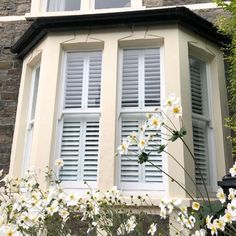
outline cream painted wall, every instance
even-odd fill
[[[61,82],[62,78],[61,71],[63,54],[64,50],[80,50],[103,49],[103,59],[101,93],[100,147],[99,155],[98,187],[102,190],[106,190],[117,184],[116,180],[117,172],[117,164],[114,156],[119,139],[117,135],[118,130],[119,104],[117,97],[119,92],[118,70],[119,66],[118,60],[119,48],[126,47],[144,47],[157,45],[162,47],[164,58],[163,76],[164,82],[164,94],[168,95],[173,92],[181,98],[183,107],[183,123],[189,132],[186,141],[192,150],[193,145],[192,138],[192,129],[188,56],[190,47],[192,53],[198,53],[205,56],[209,63],[213,99],[212,101],[214,136],[216,145],[215,157],[217,161],[217,179],[221,178],[226,172],[225,164],[226,150],[223,137],[223,118],[227,113],[225,106],[226,93],[224,80],[222,56],[218,47],[191,33],[175,26],[155,27],[149,27],[127,28],[107,30],[49,34],[24,60],[16,122],[12,151],[10,173],[19,176],[25,143],[27,108],[28,110],[29,91],[32,67],[35,63],[41,61],[40,79],[33,140],[31,154],[31,167],[34,167],[39,174],[39,180],[45,187],[44,174],[45,167],[53,162],[57,148],[56,143],[57,139],[56,134],[59,116],[59,99],[61,95]],[[179,162],[194,176],[194,165],[182,143],[178,141],[169,145],[167,151],[175,155]],[[183,170],[170,158],[165,158],[164,165],[166,171],[175,178],[186,185],[187,189],[194,190]],[[169,179],[165,186],[167,191],[152,191],[156,186],[149,190],[155,199],[165,195],[172,197],[188,197],[185,192]],[[142,193],[137,189],[136,194]],[[175,121],[176,126],[180,125]]]

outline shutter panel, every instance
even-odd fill
[[[190,62],[190,69],[191,85],[192,103],[192,112],[196,114],[203,115],[203,91],[201,75],[201,65],[197,60],[191,59]]]
[[[64,161],[64,165],[61,169],[59,175],[60,179],[63,181],[76,181],[78,177],[78,163],[80,143],[81,137],[80,138],[81,123],[77,121],[64,121],[62,134],[61,149],[61,157]]]
[[[137,158],[138,158],[136,154],[132,154],[132,152],[136,152],[138,151],[137,147],[133,146],[130,146],[130,151],[128,155],[122,155],[121,158],[121,182],[139,182],[140,172],[140,166],[138,162],[137,163]],[[139,121],[126,120],[122,120],[122,140],[128,136],[132,131],[138,132],[139,126]]]
[[[130,150],[128,155],[121,155],[121,182],[128,182],[151,183],[163,183],[163,178],[162,173],[155,167],[148,163],[140,165],[138,162],[138,158],[137,154],[138,150],[137,145],[131,145],[129,150]],[[138,132],[140,127],[142,123],[140,120],[127,119],[122,119],[122,139],[127,137],[133,131]],[[146,149],[147,154],[150,150],[151,152],[149,159],[153,164],[158,166],[158,167],[162,168],[162,155],[157,153],[154,149],[150,147]],[[159,137],[154,137],[152,141],[150,141],[149,145],[156,145],[162,141]],[[151,130],[146,132],[147,135],[153,133],[157,132]]]
[[[83,180],[86,181],[96,181],[97,179],[98,159],[99,131],[99,122],[97,121],[88,121],[86,124],[86,129],[85,142],[84,147],[85,145],[84,152],[84,161],[83,176]]]
[[[207,146],[208,148],[207,139],[207,134],[205,125],[200,125],[194,122],[193,127],[193,135],[194,149],[194,153],[196,164],[198,167],[199,168],[195,167],[195,174],[196,184],[200,185],[204,185],[203,184],[201,176],[202,174],[203,180],[204,178],[205,183],[209,184],[208,175],[208,153]]]
[[[99,129],[99,121],[64,121],[63,127],[61,147],[61,157],[64,161],[64,165],[60,171],[59,177],[63,181],[97,181],[98,156]]]
[[[89,69],[89,76],[88,95],[88,102],[87,107],[90,108],[96,108],[100,107],[100,97],[101,83],[101,79],[102,59],[102,54],[101,52],[97,52],[92,54],[91,54],[90,58]]]
[[[144,72],[145,78],[145,106],[160,106],[160,50],[158,49],[149,49],[144,51],[144,58],[145,74]]]
[[[123,50],[123,71],[122,78],[123,76],[122,85],[122,107],[138,107],[139,103],[139,79],[138,81],[139,73],[139,51],[137,50]]]
[[[84,66],[84,56],[79,53],[68,53],[67,62],[66,75],[65,96],[65,101],[64,108],[81,108],[82,106],[82,98],[83,80],[84,72],[83,74]]]

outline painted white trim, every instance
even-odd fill
[[[0,22],[4,22],[17,21],[26,21],[26,17],[24,16],[0,16]]]

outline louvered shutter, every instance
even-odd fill
[[[160,105],[160,49],[147,49],[133,50],[129,49],[123,51],[123,71],[122,78],[123,76],[122,85],[122,107],[138,107],[140,108],[153,106],[154,107]]]
[[[64,161],[64,165],[61,169],[59,175],[62,181],[97,181],[98,156],[99,129],[99,121],[87,121],[81,120],[81,121],[65,120],[63,126],[62,138],[61,147],[61,157]]]
[[[65,109],[84,108],[96,108],[100,107],[100,100],[101,68],[102,56],[101,52],[90,52],[86,53],[68,53],[66,75],[65,103]]]
[[[208,139],[208,117],[207,119],[208,113],[207,96],[206,91],[207,87],[205,71],[205,67],[206,67],[205,63],[199,60],[194,58],[190,58],[190,69],[191,87],[192,109],[193,130],[193,134],[194,154],[196,163],[195,168],[195,178],[198,185],[203,185],[202,178],[203,178],[206,184],[210,185],[209,176],[209,162]]]
[[[93,52],[71,52],[67,53],[66,69],[65,76],[64,103],[62,132],[60,157],[64,160],[64,165],[59,174],[61,181],[91,181],[95,182],[97,180],[98,158],[99,128],[99,115],[100,101],[101,79],[102,57],[101,51],[97,51]]]
[[[148,163],[140,165],[138,162],[137,154],[138,150],[137,145],[132,145],[129,150],[130,150],[128,155],[121,155],[121,182],[126,182],[149,183],[163,183],[163,178],[162,173],[155,167]],[[122,120],[122,139],[127,137],[132,131],[138,132],[139,129],[143,121],[126,118],[122,119]],[[161,142],[160,138],[156,137],[148,144],[151,145],[145,150],[148,154],[150,152],[149,160],[153,162],[153,164],[159,166],[157,167],[162,168],[162,156],[159,154],[153,148],[149,147],[154,144],[157,148],[157,144]],[[157,132],[150,130],[146,132],[146,135]]]
[[[137,50],[124,50],[123,53],[123,73],[122,78],[123,76],[122,87],[122,107],[138,107],[139,105],[139,79],[138,81],[139,75],[139,54]]]

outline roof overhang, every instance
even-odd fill
[[[37,18],[31,25],[17,42],[12,46],[11,51],[17,54],[19,58],[22,58],[43,39],[46,34],[53,32],[59,32],[76,31],[88,29],[94,29],[117,28],[131,26],[170,25],[177,24],[221,46],[230,40],[227,37],[219,33],[214,25],[191,11],[187,8],[183,7],[173,7],[171,8],[149,9],[134,11],[110,13],[91,14],[66,16],[44,17]]]

